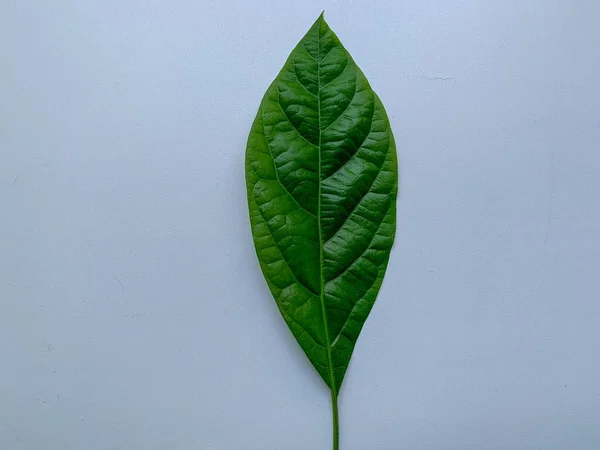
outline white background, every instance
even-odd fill
[[[387,108],[398,145],[401,175],[397,240],[383,288],[361,336],[341,394],[342,450],[463,449],[600,449],[600,52],[600,2],[592,0],[351,1],[66,1],[0,0],[0,449],[69,450],[315,450],[332,448],[329,394],[279,316],[258,267],[249,230],[243,169],[246,138],[260,99],[293,47],[321,12],[369,78]]]

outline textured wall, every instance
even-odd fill
[[[280,318],[260,272],[250,236],[244,182],[245,140],[262,95],[293,47],[324,8],[328,20],[384,102],[395,132],[401,166],[397,240],[382,291],[360,338],[341,393],[341,429],[343,450],[456,449],[600,449],[599,277],[600,273],[600,59],[598,55],[600,4],[596,1],[323,1],[62,1],[0,0],[0,448],[58,450],[314,450],[330,448],[330,409],[327,389],[303,355]]]

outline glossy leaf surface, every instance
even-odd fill
[[[335,394],[339,391],[357,339],[379,291],[387,264],[395,233],[395,210],[397,187],[397,164],[394,140],[384,107],[361,71],[321,15],[292,52],[263,98],[249,136],[246,155],[246,181],[253,239],[263,273],[284,319],[311,362]]]

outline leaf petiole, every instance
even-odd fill
[[[338,402],[337,395],[334,390],[331,390],[332,405],[333,425],[333,450],[339,450],[339,423]]]

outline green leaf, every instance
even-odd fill
[[[394,239],[397,184],[397,163],[394,140],[384,107],[362,72],[321,15],[294,49],[262,100],[248,139],[246,158],[246,179],[252,234],[261,268],[282,315],[303,350],[337,399],[356,341],[380,289]]]

